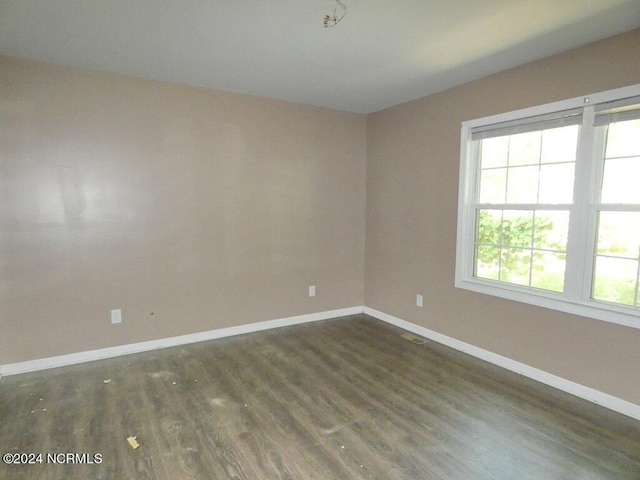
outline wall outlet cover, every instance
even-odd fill
[[[111,317],[111,323],[114,324],[122,323],[122,313],[121,309],[112,309],[111,312],[110,319]]]

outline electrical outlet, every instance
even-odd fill
[[[309,297],[315,297],[316,293],[316,287],[315,285],[311,285],[310,287],[309,285]]]
[[[117,324],[122,323],[122,313],[121,309],[115,309],[111,310],[111,323],[113,324]]]
[[[422,308],[423,306],[423,296],[419,294],[417,294],[416,297],[416,306]]]

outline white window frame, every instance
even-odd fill
[[[640,84],[621,88],[463,122],[461,130],[461,137],[455,282],[455,286],[459,288],[618,324],[640,328],[640,311],[636,308],[601,302],[591,299],[591,278],[596,226],[590,213],[596,206],[596,188],[599,184],[597,150],[595,143],[593,122],[596,105],[626,98],[640,96]],[[583,235],[570,235],[567,251],[567,272],[564,292],[560,293],[481,278],[474,276],[475,207],[478,167],[472,146],[471,130],[505,122],[510,122],[583,107],[583,122],[579,138],[574,185],[588,185],[587,188],[575,188],[574,202],[570,218],[570,232],[582,231]]]

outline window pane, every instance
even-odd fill
[[[501,240],[501,232],[502,210],[479,210],[477,213],[477,219],[476,223],[477,227],[476,232],[476,243],[499,245]]]
[[[611,123],[608,128],[606,158],[629,156],[640,156],[640,120],[632,120],[623,122]]]
[[[635,292],[637,288],[637,276],[638,262],[634,260],[606,257],[597,257],[594,278],[593,299],[601,300],[626,305],[634,305]]]
[[[562,252],[566,251],[569,223],[569,211],[535,211],[535,229],[533,239],[535,248]]]
[[[481,176],[479,202],[484,203],[505,203],[507,168],[497,168],[497,169],[481,170]]]
[[[566,263],[566,254],[547,252],[533,251],[533,266],[531,274],[531,286],[551,291],[562,292],[564,288],[564,279]]]
[[[480,146],[480,180],[478,202],[494,204],[515,204],[538,203],[560,204],[573,203],[574,170],[578,131],[578,126],[569,126],[486,139],[482,140]]]
[[[605,203],[621,203],[640,204],[640,157],[629,157],[631,158],[611,159],[605,160],[601,202]]]
[[[559,292],[563,291],[566,260],[565,254],[569,219],[569,211],[500,210],[482,209],[476,213],[476,226],[474,274],[476,277],[529,286]],[[537,249],[531,249],[533,244]]]
[[[552,129],[543,131],[542,144],[541,163],[564,162],[568,162],[575,161],[576,156],[578,132],[579,127],[576,125]]]
[[[606,255],[622,257],[629,257],[635,259],[639,258],[640,250],[640,212],[600,212],[599,217],[598,228],[597,253],[600,255]]]
[[[501,252],[501,257],[500,280],[511,283],[523,285],[529,285],[530,280],[531,256],[531,251],[527,249],[513,248],[503,248]]]
[[[498,280],[499,276],[500,247],[498,247],[483,245],[476,246],[475,263],[475,276],[477,277],[489,279]]]
[[[508,176],[507,197],[507,203],[537,203],[538,179],[538,172],[539,168],[537,165],[530,167],[521,167],[509,168]]]
[[[501,244],[505,246],[531,247],[533,234],[533,211],[504,210],[502,224],[502,232]]]
[[[540,160],[541,131],[535,131],[510,136],[509,149],[509,166],[528,165],[538,164]]]
[[[540,169],[539,203],[556,204],[564,204],[572,202],[573,194],[574,172],[575,163],[564,163],[558,164],[542,165]]]
[[[507,167],[507,162],[509,150],[509,139],[508,135],[503,137],[497,137],[483,140],[481,146],[481,168]]]

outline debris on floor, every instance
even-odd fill
[[[137,437],[135,436],[131,436],[127,438],[127,441],[131,447],[131,448],[135,450],[136,449],[139,447],[139,443],[137,441]]]

